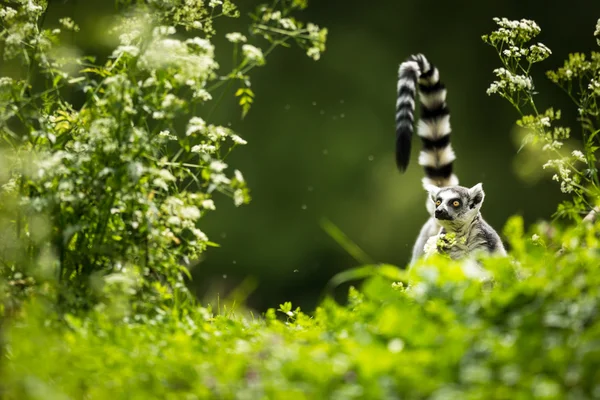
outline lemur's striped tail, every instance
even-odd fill
[[[414,120],[415,100],[417,85],[420,99],[421,117],[418,123],[417,134],[421,139],[423,147],[419,156],[419,165],[424,167],[425,174],[424,183],[435,185],[439,187],[457,185],[459,181],[453,171],[453,163],[456,157],[450,143],[450,135],[451,131],[448,108],[446,104],[446,90],[444,85],[440,82],[438,69],[427,61],[423,54],[411,55],[399,68],[399,77],[397,87],[396,118],[396,162],[399,169],[404,172],[408,165],[410,157],[411,142],[414,126]]]

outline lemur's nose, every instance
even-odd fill
[[[441,209],[436,209],[434,214],[436,218],[438,218],[442,217],[447,216],[447,212],[445,210]]]

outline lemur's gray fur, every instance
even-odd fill
[[[437,249],[447,253],[453,258],[460,258],[479,250],[501,255],[506,253],[498,234],[481,218],[480,209],[484,198],[484,194],[481,183],[469,188],[458,186],[458,179],[453,172],[453,163],[456,157],[450,143],[450,116],[446,101],[446,90],[439,78],[439,71],[421,53],[410,57],[400,65],[397,89],[396,114],[396,163],[401,172],[405,171],[409,163],[414,121],[415,99],[418,88],[420,100],[421,117],[418,123],[417,134],[421,139],[423,146],[419,156],[419,165],[424,166],[425,176],[422,184],[429,193],[426,206],[431,216],[422,228],[413,248],[411,265],[424,254],[424,247],[430,239],[437,242]]]

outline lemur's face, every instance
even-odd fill
[[[466,223],[470,223],[477,214],[483,202],[484,194],[481,184],[478,184],[471,188],[456,186],[444,188],[428,187],[430,198],[435,207],[433,215],[443,227],[451,228],[459,228]]]

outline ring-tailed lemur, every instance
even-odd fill
[[[452,258],[460,258],[479,250],[502,255],[506,253],[499,236],[492,227],[483,220],[480,210],[484,197],[484,192],[480,183],[470,188],[458,186],[458,179],[453,172],[453,163],[456,157],[450,142],[451,131],[448,108],[446,102],[446,90],[439,78],[439,71],[421,53],[410,57],[400,65],[397,89],[396,114],[396,163],[401,172],[405,171],[409,162],[414,121],[415,99],[418,90],[420,99],[421,117],[418,123],[417,134],[421,139],[423,147],[420,153],[418,162],[424,169],[423,187],[429,192],[426,206],[431,216],[421,229],[413,249],[411,264],[423,255],[426,243],[433,241],[439,251],[447,252]]]

